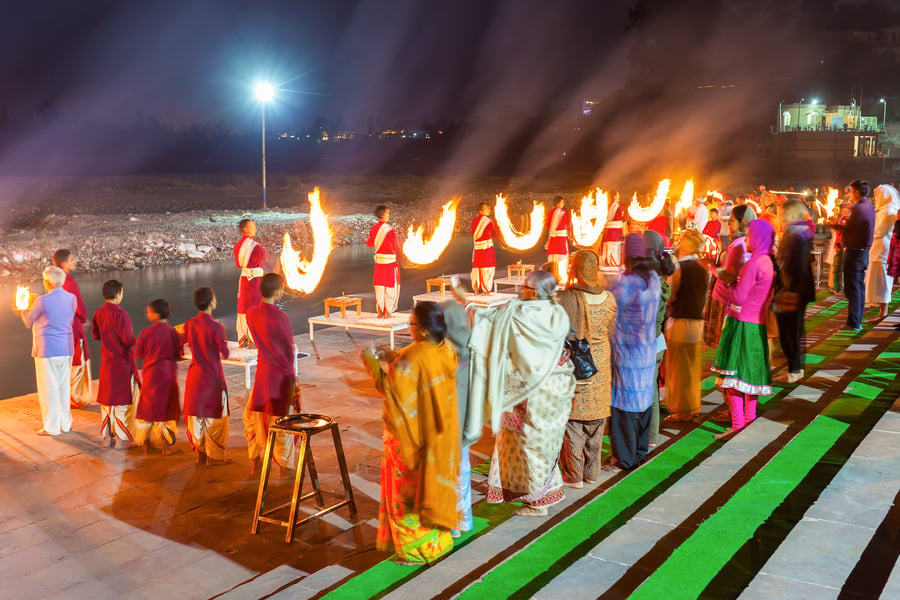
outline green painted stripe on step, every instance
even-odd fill
[[[380,594],[396,584],[420,571],[424,565],[418,566],[401,566],[390,559],[383,561],[361,573],[325,595],[321,600],[357,600],[361,598],[369,598]],[[454,551],[465,544],[484,530],[490,525],[489,520],[475,516],[472,530],[464,533],[458,538],[454,540]]]
[[[631,595],[630,599],[685,598],[697,598],[719,571],[746,542],[847,429],[848,425],[828,417],[819,417],[802,431],[721,508],[698,527],[695,533],[676,549],[670,557]]]
[[[458,597],[477,599],[485,597],[505,598],[518,590],[588,538],[643,496],[653,490],[685,464],[716,441],[710,433],[723,428],[704,424],[683,437],[649,462],[627,476],[626,480],[613,487],[569,518],[552,529],[523,550],[485,575],[482,580],[469,587]]]

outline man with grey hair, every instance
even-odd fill
[[[19,311],[24,324],[33,331],[33,345],[32,354],[35,364],[38,399],[42,413],[43,427],[37,435],[58,435],[70,430],[72,422],[70,407],[70,395],[69,378],[74,350],[72,323],[77,307],[76,297],[62,288],[66,278],[65,272],[57,266],[47,266],[43,272],[43,283],[47,293],[36,298],[29,308]]]

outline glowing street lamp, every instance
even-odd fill
[[[267,209],[266,184],[266,143],[265,112],[266,104],[270,102],[275,96],[275,88],[269,82],[258,82],[254,88],[254,92],[256,99],[260,102],[262,110],[262,187],[263,209]]]

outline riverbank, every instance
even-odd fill
[[[432,177],[384,177],[378,176],[336,177],[271,176],[268,188],[268,210],[261,210],[259,185],[254,176],[229,175],[159,176],[59,178],[0,178],[0,206],[6,208],[0,221],[0,279],[36,280],[57,248],[70,248],[76,253],[80,271],[91,272],[139,269],[145,267],[231,259],[233,245],[239,237],[236,226],[240,218],[251,217],[259,224],[259,240],[275,255],[280,251],[284,232],[290,232],[296,246],[309,247],[307,192],[319,185],[337,246],[364,243],[373,220],[371,208],[384,203],[392,209],[392,221],[400,232],[412,224],[433,225],[442,204],[456,194],[462,197],[456,232],[464,234],[481,201],[493,202],[496,192],[510,193],[511,208],[526,213],[532,200],[550,200],[557,193],[573,198],[586,188],[576,182],[530,182],[492,178],[457,183]]]

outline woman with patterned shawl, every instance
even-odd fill
[[[515,514],[529,516],[547,516],[548,507],[564,499],[563,482],[557,465],[575,386],[572,364],[566,359],[562,359],[564,341],[569,331],[569,320],[565,310],[552,299],[558,282],[549,272],[537,270],[527,274],[519,299],[495,309],[475,313],[470,345],[470,382],[469,403],[486,407],[496,439],[489,473],[487,502],[523,502]]]
[[[451,530],[458,526],[457,494],[460,454],[460,440],[456,390],[457,355],[452,345],[445,337],[447,330],[442,309],[433,302],[419,302],[410,314],[409,329],[414,341],[396,353],[391,353],[388,371],[384,372],[373,352],[364,349],[362,356],[378,390],[383,394],[384,449],[381,478],[381,501],[377,539],[377,549],[396,552],[395,563],[406,565],[431,563],[453,549]]]

